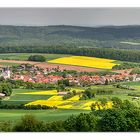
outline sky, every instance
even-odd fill
[[[65,25],[84,26],[98,26],[115,25],[119,25],[117,26],[124,25],[140,25],[140,8],[0,8],[0,25],[14,25],[39,26],[58,25]]]

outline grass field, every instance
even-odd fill
[[[71,55],[59,54],[44,54],[40,53],[42,54],[38,53],[7,53],[3,54],[0,54],[0,59],[4,59],[2,60],[6,59],[7,61],[7,59],[12,60],[27,60],[30,55],[37,55],[35,54],[39,55],[42,55],[46,57],[46,61],[48,61],[54,59],[60,58],[63,57],[69,56]]]
[[[37,100],[46,100],[52,96],[50,95],[48,95],[44,94],[46,95],[39,94],[32,94],[34,93],[38,92],[38,93],[40,92],[36,90],[19,89],[15,89],[13,92],[13,94],[9,97],[11,98],[7,98],[1,102],[4,104],[13,105],[13,104],[16,105],[20,104],[24,104]],[[42,92],[44,91],[39,91],[41,92]],[[31,94],[29,93],[33,93]],[[27,94],[24,94],[25,93]]]
[[[38,95],[57,95],[58,94],[57,90],[48,90],[46,91],[38,91],[34,92],[36,91],[32,92],[27,92],[22,94],[26,94],[29,95],[27,94]]]
[[[69,116],[73,114],[76,115],[80,113],[88,113],[91,111],[83,110],[61,110],[63,109],[55,110],[10,110],[6,109],[8,110],[3,109],[5,110],[0,110],[0,121],[5,121],[5,120],[9,121],[13,121],[15,122],[21,119],[21,117],[25,115],[26,114],[30,114],[34,115],[37,119],[45,121],[63,120],[67,119]]]
[[[130,90],[116,88],[111,85],[95,85],[90,87],[96,91],[98,89],[109,89],[114,91],[114,93],[110,95],[96,95],[95,98],[88,100],[78,101],[79,97],[77,95],[67,100],[62,101],[62,97],[61,97],[57,95],[52,95],[46,94],[48,95],[29,94],[32,93],[41,92],[36,90],[19,89],[15,89],[10,99],[3,101],[6,104],[11,104],[32,103],[40,100],[45,102],[43,103],[49,105],[50,103],[55,105],[57,104],[58,109],[54,110],[7,110],[9,109],[0,110],[0,121],[7,120],[15,121],[15,122],[19,120],[23,115],[27,114],[31,114],[37,117],[38,119],[46,121],[63,120],[67,118],[69,116],[73,114],[78,114],[82,112],[90,112],[90,105],[96,101],[97,101],[102,98],[106,98],[109,100],[113,97],[117,97],[123,100],[127,100],[126,99],[134,103],[135,105],[140,106],[140,100],[132,100],[133,97],[129,96],[128,97],[128,93],[132,93],[131,94],[135,93],[140,94],[140,82],[126,82],[121,84],[132,86],[137,90],[132,91]],[[22,94],[24,93],[30,93],[28,94]],[[80,90],[79,87],[78,90]],[[110,104],[109,101],[108,104]]]
[[[7,66],[18,66],[20,64],[9,62],[0,62],[0,65]]]
[[[54,63],[62,64],[73,65],[79,66],[90,67],[94,68],[107,69],[112,69],[113,66],[116,65],[115,62],[115,60],[108,59],[98,58],[93,57],[79,56],[72,56],[68,57],[59,58],[52,60],[51,60],[47,62]]]

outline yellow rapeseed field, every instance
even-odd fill
[[[54,106],[58,108],[65,109],[80,109],[87,110],[91,110],[91,108],[90,108],[92,103],[95,103],[95,101],[80,101],[79,102],[78,97],[77,95],[73,97],[72,96],[72,101],[71,99],[65,100],[61,100],[63,99],[56,97],[58,96],[53,96],[47,100],[37,100],[29,103],[24,106],[33,105],[44,105],[53,107]],[[113,106],[112,102],[108,101],[107,106],[106,104],[105,109],[112,108],[112,104]],[[97,111],[99,109],[97,105],[96,107]],[[100,108],[101,109],[103,109],[101,105]]]
[[[71,98],[67,100],[71,101],[79,101],[79,97],[80,99],[79,95],[76,95]]]
[[[25,105],[25,106],[32,105],[41,105],[52,106],[50,107],[56,106],[56,107],[61,104],[70,102],[68,101],[56,101],[42,100],[38,100],[31,102]]]
[[[34,92],[22,93],[25,94],[29,94],[42,95],[57,95],[58,94],[57,90],[49,90],[45,91],[42,91]]]
[[[59,101],[63,100],[62,97],[63,96],[55,95],[51,97],[46,101]]]
[[[81,56],[71,56],[69,57],[65,57],[52,60],[51,60],[47,62],[54,63],[63,64],[74,65],[81,66],[90,67],[97,68],[106,69],[110,69],[115,65],[117,64],[113,63],[114,61],[115,63],[115,60],[107,59],[93,57]]]
[[[49,91],[33,92],[27,94],[39,94],[54,95],[49,98],[50,99],[44,100],[38,100],[25,104],[25,106],[32,105],[44,105],[53,107],[54,106],[58,108],[65,109],[78,109],[88,110],[92,109],[90,108],[92,103],[94,103],[97,101],[86,100],[80,101],[79,98],[80,98],[79,95],[76,95],[71,98],[67,99],[68,100],[63,100],[63,96],[58,95],[57,91],[55,90],[49,90]],[[112,108],[112,102],[110,101],[108,101],[105,107],[105,109]],[[100,102],[98,102],[101,110],[102,109],[103,109],[101,105],[100,107]],[[97,111],[99,109],[97,105],[96,107]]]

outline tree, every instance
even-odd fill
[[[114,97],[110,100],[113,102],[113,107],[116,108],[121,108],[122,104],[122,100],[116,97]]]
[[[105,85],[108,85],[109,83],[108,79],[105,80]]]
[[[76,130],[79,132],[83,132],[96,131],[97,119],[93,114],[88,114],[82,113],[76,117]]]
[[[96,131],[97,119],[94,115],[89,113],[89,114],[82,113],[77,116],[73,116],[75,115],[70,116],[64,123],[64,128],[65,126],[66,131],[73,132],[83,132]]]
[[[46,58],[44,56],[40,55],[31,55],[28,59],[28,61],[34,61],[41,62],[45,62],[46,60]]]
[[[90,88],[89,88],[87,89],[83,92],[82,98],[81,96],[80,100],[92,99],[91,98],[95,97],[95,92]]]
[[[12,88],[10,84],[6,83],[4,83],[0,84],[1,89],[0,87],[1,92],[5,94],[6,96],[10,96],[12,93]]]
[[[69,118],[64,121],[64,127],[66,131],[72,132],[76,132],[76,116],[75,115],[71,115]]]
[[[121,106],[122,109],[134,109],[135,107],[135,105],[131,102],[127,100],[124,100]]]
[[[105,108],[106,110],[107,100],[106,98],[105,98],[101,98],[100,100],[99,98],[100,104],[104,110]]]
[[[13,129],[13,131],[20,132],[38,132],[42,131],[42,130],[44,127],[43,123],[37,120],[34,116],[30,115],[24,115],[26,116],[22,117],[21,121],[16,123],[16,124]]]
[[[127,127],[128,125],[127,129],[127,133],[128,131],[131,132],[135,132],[140,131],[140,110],[138,109],[127,109],[129,110],[125,111],[125,118],[127,122]]]
[[[63,121],[54,121],[50,123],[46,123],[44,127],[43,132],[65,132],[64,123]]]
[[[127,126],[128,128],[127,124],[124,114],[121,109],[108,109],[103,115],[99,123],[100,131],[105,132],[126,132],[127,130]]]

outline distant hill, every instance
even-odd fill
[[[63,45],[70,47],[72,45],[78,47],[101,47],[110,48],[131,49],[140,49],[140,44],[139,46],[140,40],[140,26],[115,26],[95,27],[90,27],[70,26],[66,26],[62,25],[58,26],[34,26],[36,27],[30,26],[18,26],[0,25],[0,46],[40,46]],[[125,43],[125,41],[127,42],[129,43]]]

